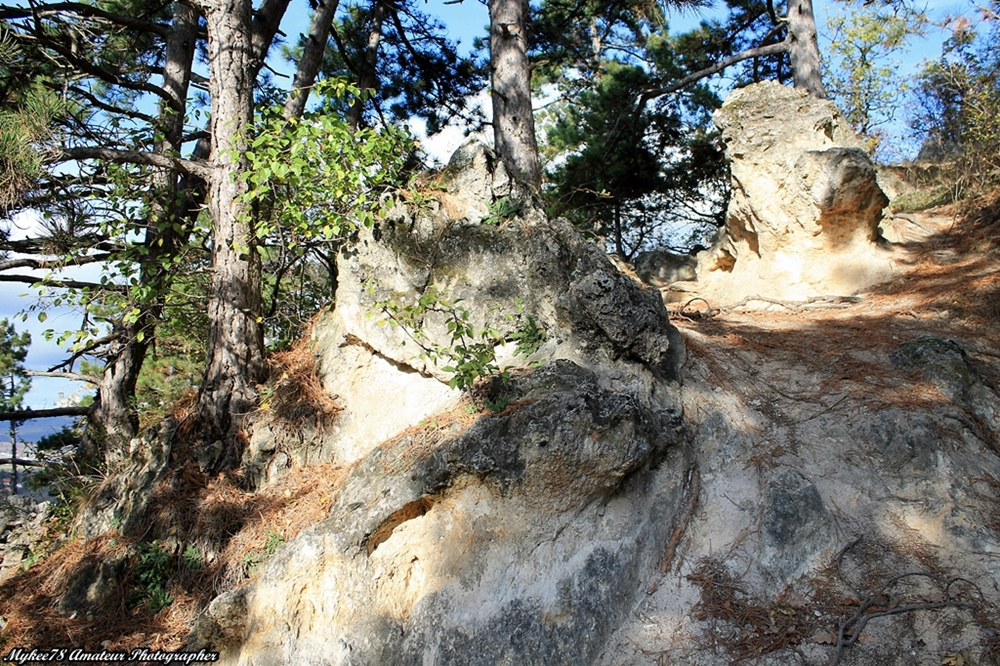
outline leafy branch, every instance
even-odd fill
[[[388,322],[403,329],[406,333],[422,350],[422,355],[443,371],[450,374],[449,386],[462,390],[471,388],[477,379],[499,373],[504,379],[508,376],[506,368],[501,371],[496,356],[496,347],[511,342],[516,342],[515,355],[526,358],[537,352],[546,339],[545,332],[530,315],[516,330],[504,332],[490,326],[477,330],[472,321],[472,313],[461,304],[461,298],[452,301],[444,297],[437,287],[432,285],[411,305],[401,305],[393,300],[378,301],[374,306],[386,315]],[[443,315],[451,344],[442,344],[428,337],[424,321],[429,312]],[[517,298],[518,315],[508,317],[512,322],[522,316],[524,303]]]

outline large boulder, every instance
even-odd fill
[[[528,199],[518,199],[487,148],[467,143],[440,177],[410,193],[372,228],[362,230],[340,256],[336,304],[315,326],[312,339],[323,384],[343,408],[325,435],[290,438],[276,422],[259,423],[244,461],[248,468],[268,471],[280,454],[299,462],[337,461],[350,468],[333,495],[329,517],[282,547],[256,580],[214,600],[196,623],[189,645],[221,651],[220,663],[397,664],[581,664],[593,661],[657,572],[688,482],[689,451],[681,424],[679,372],[685,352],[657,291],[640,288],[564,221],[546,219]],[[443,359],[465,345],[486,343],[478,348],[494,367],[523,366],[479,382],[479,401],[499,413],[470,417]],[[534,336],[527,359],[514,355],[520,332]],[[467,340],[455,341],[455,325],[472,328]],[[427,307],[410,317],[421,300]]]
[[[825,295],[850,295],[886,279],[893,271],[888,251],[880,244],[878,227],[888,200],[878,185],[876,171],[844,118],[831,102],[814,98],[803,91],[766,81],[732,92],[714,118],[723,135],[732,174],[732,195],[724,228],[713,247],[699,255],[696,292],[714,305],[730,304],[751,296],[797,301]]]
[[[338,462],[349,464],[363,457],[378,444],[435,413],[456,406],[463,395],[448,386],[454,374],[444,369],[452,362],[439,352],[456,350],[459,345],[448,326],[454,315],[466,316],[476,334],[467,343],[481,342],[483,330],[514,334],[530,325],[545,332],[544,344],[527,358],[513,355],[517,344],[497,342],[492,350],[497,368],[569,359],[598,373],[605,382],[669,411],[676,408],[678,368],[683,358],[683,343],[655,292],[643,290],[618,271],[601,250],[584,240],[566,221],[546,219],[529,200],[513,201],[509,179],[486,146],[471,142],[459,149],[443,173],[402,199],[374,227],[362,229],[339,256],[336,307],[323,315],[314,326],[313,342],[323,386],[344,407],[334,424],[323,433],[274,446],[274,428],[260,422],[245,461],[256,469],[271,469],[273,456],[283,452],[299,463]],[[402,312],[433,292],[437,302],[407,326]]]
[[[658,568],[684,488],[685,464],[678,417],[655,412],[634,397],[602,387],[598,374],[563,359],[510,381],[505,388],[516,407],[480,419],[467,429],[438,422],[445,435],[429,444],[426,433],[414,432],[377,447],[355,466],[333,500],[329,518],[280,548],[256,581],[216,599],[195,626],[189,648],[220,650],[222,664],[284,663],[397,665],[408,664],[584,664],[594,662],[611,633],[623,622]]]

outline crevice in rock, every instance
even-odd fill
[[[392,358],[382,353],[360,338],[353,334],[349,333],[345,334],[346,345],[358,346],[363,348],[374,356],[383,360],[401,372],[409,374],[417,374],[423,377],[440,381],[439,378],[428,372],[420,370],[412,366]]]
[[[408,503],[387,517],[382,523],[365,541],[364,546],[369,556],[384,542],[389,538],[397,527],[405,522],[424,515],[442,498],[438,496],[426,496]]]

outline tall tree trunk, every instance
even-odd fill
[[[788,11],[789,55],[793,80],[795,88],[804,88],[816,97],[825,98],[826,94],[821,77],[821,61],[817,40],[817,30],[811,0],[789,0]]]
[[[11,495],[17,495],[18,476],[19,474],[17,464],[17,421],[11,420],[9,424],[9,431],[11,443]],[[12,385],[15,378],[11,377]]]
[[[339,0],[321,0],[314,15],[307,40],[300,59],[292,88],[283,110],[284,118],[301,117],[304,112],[310,89],[314,83],[323,59],[333,20],[339,4]]]
[[[496,149],[510,175],[537,190],[542,182],[531,100],[530,77],[531,73],[527,50],[527,25],[528,5],[527,0],[490,0],[490,57],[492,84],[493,125]]]
[[[213,224],[212,271],[208,312],[209,338],[207,365],[198,401],[198,415],[208,437],[223,438],[240,426],[233,418],[254,410],[257,396],[255,386],[262,378],[264,369],[263,334],[261,323],[261,264],[249,206],[244,197],[248,187],[240,176],[248,170],[246,130],[252,121],[253,105],[253,86],[257,69],[254,62],[250,0],[216,0],[205,6],[210,72],[212,162],[214,169],[209,185],[209,208]]]
[[[139,374],[155,332],[155,325],[162,313],[162,297],[170,285],[171,271],[160,264],[160,258],[172,256],[183,240],[183,216],[178,199],[178,172],[165,171],[155,176],[156,196],[150,223],[145,232],[144,244],[148,251],[141,269],[141,281],[152,288],[154,299],[138,304],[140,311],[136,321],[122,325],[119,342],[106,363],[98,389],[97,405],[91,415],[91,423],[97,430],[97,435],[90,434],[84,448],[85,455],[95,457],[101,454],[110,468],[123,458],[128,449],[128,442],[138,434],[138,418],[135,405],[135,390]],[[164,137],[156,144],[155,151],[162,154],[177,154],[181,150],[187,95],[197,38],[198,14],[192,6],[183,2],[175,2],[171,26],[166,41],[162,88],[169,94],[159,113],[159,125]]]
[[[360,125],[365,102],[365,97],[374,94],[378,82],[377,77],[378,50],[382,39],[382,26],[388,11],[386,3],[382,0],[373,0],[372,23],[358,78],[358,86],[363,95],[353,103],[349,113],[349,124],[352,131],[356,131]]]

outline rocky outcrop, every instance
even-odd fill
[[[188,648],[218,650],[222,664],[564,664],[713,666],[720,663],[891,664],[990,663],[1000,652],[1000,521],[1000,436],[996,354],[970,352],[969,342],[911,330],[913,316],[876,319],[870,309],[778,318],[761,313],[685,322],[686,354],[656,292],[641,289],[560,221],[545,221],[525,202],[500,201],[490,154],[468,145],[459,157],[470,169],[435,182],[432,197],[413,196],[343,252],[336,306],[319,323],[312,337],[325,385],[342,406],[341,421],[322,437],[283,437],[276,423],[258,431],[248,456],[266,470],[277,454],[343,462],[348,469],[331,492],[328,516],[278,549],[253,580],[214,599],[194,625]],[[474,331],[515,329],[530,317],[540,335],[528,359],[515,359],[503,335],[484,337],[497,364],[534,362],[479,382],[476,399],[493,410],[470,416],[448,385],[452,375],[427,352],[453,345],[455,315]],[[840,172],[841,191],[826,191],[818,176],[807,189],[820,239],[830,251],[873,242],[875,213],[860,227],[837,217],[879,197],[851,175],[856,155],[834,148],[795,160],[803,173]],[[417,328],[404,324],[405,309],[427,295]]]
[[[416,205],[402,201],[374,227],[360,230],[356,239],[339,257],[336,307],[319,318],[312,334],[323,385],[344,407],[327,433],[275,448],[273,433],[254,437],[247,458],[256,468],[267,469],[273,457],[283,450],[297,462],[353,462],[365,456],[373,447],[427,417],[457,404],[462,394],[450,388],[449,358],[431,359],[433,353],[483,341],[482,332],[493,331],[501,339],[531,324],[546,336],[530,357],[516,358],[514,341],[494,340],[485,351],[494,354],[497,368],[567,359],[596,372],[616,390],[630,392],[665,410],[677,401],[668,387],[675,384],[684,345],[654,294],[645,292],[620,273],[601,251],[586,242],[565,220],[548,221],[527,202],[513,202],[505,195],[510,185],[502,171],[494,173],[494,159],[481,143],[463,145],[437,181],[411,196]],[[467,316],[475,335],[457,343],[448,325],[454,315]],[[429,294],[434,294],[434,304],[409,323],[402,312]],[[491,208],[510,211],[506,216],[490,213]]]
[[[696,285],[681,283],[671,298],[685,301],[695,292],[714,305],[729,305],[751,296],[794,301],[829,295],[850,295],[885,280],[893,271],[888,251],[880,245],[878,227],[888,200],[878,186],[876,171],[841,114],[831,102],[810,97],[806,92],[765,81],[732,92],[714,118],[723,135],[732,175],[732,194],[723,231],[713,247],[699,255]]]
[[[274,435],[253,437],[246,461],[267,470],[276,455],[342,462],[351,468],[332,501],[329,517],[281,548],[255,581],[214,600],[195,626],[190,646],[222,651],[221,663],[408,664],[579,664],[594,661],[658,568],[691,477],[679,402],[683,344],[656,291],[643,290],[562,220],[548,221],[527,201],[511,201],[505,178],[484,146],[467,144],[427,195],[418,191],[387,214],[374,228],[362,230],[341,255],[336,306],[315,325],[313,339],[323,383],[344,409],[328,433],[284,452],[266,442]],[[440,412],[457,406],[463,395],[450,387],[459,346],[478,344],[476,360],[497,367],[522,366],[479,387],[480,401],[496,411],[469,423]],[[532,337],[526,359],[515,356],[516,346],[527,342]],[[454,337],[457,326],[469,327],[464,340]]]
[[[857,313],[798,321],[791,316],[778,327],[760,315],[726,323],[685,327],[691,350],[683,387],[685,418],[701,473],[699,508],[685,535],[682,561],[637,608],[612,639],[596,664],[711,666],[722,663],[902,665],[947,663],[960,657],[966,663],[992,663],[999,651],[1000,523],[994,518],[1000,498],[1000,424],[992,415],[1000,404],[996,387],[982,378],[996,375],[995,357],[979,355],[974,361],[957,342],[925,334],[905,339],[905,322],[890,322],[885,334],[867,335],[862,346],[850,326]],[[816,358],[830,348],[839,360]]]
[[[376,448],[355,466],[333,502],[329,518],[280,549],[256,583],[216,600],[196,626],[191,646],[223,650],[223,663],[424,664],[578,664],[592,662],[657,569],[684,486],[685,464],[680,423],[676,416],[654,412],[634,397],[601,387],[597,374],[563,359],[510,382],[504,389],[512,404],[504,413],[481,418],[468,429],[429,447],[419,447],[415,433]]]

